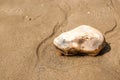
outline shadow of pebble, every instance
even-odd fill
[[[101,56],[105,54],[111,50],[110,43],[107,43],[107,41],[105,46],[100,52],[97,56]]]

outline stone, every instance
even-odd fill
[[[76,28],[69,31],[65,32],[61,34],[57,37],[54,39],[53,43],[58,51],[57,53],[60,55],[73,55],[77,54],[84,55],[89,55],[94,56],[98,55],[101,50],[105,47],[105,43],[106,44],[104,35],[98,30],[88,25],[81,25],[77,27]]]

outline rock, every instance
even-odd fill
[[[105,43],[105,39],[102,33],[96,29],[90,26],[86,25],[81,25],[74,29],[63,33],[54,39],[53,43],[57,49],[59,54],[62,55],[76,55],[74,54],[87,55],[95,56],[104,48],[106,41]]]

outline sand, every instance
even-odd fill
[[[120,0],[65,0],[0,0],[0,80],[120,80],[120,46],[119,48],[120,42],[120,31],[119,33],[120,27]],[[96,56],[97,57],[85,56],[60,56],[56,55],[56,50],[53,44],[53,39],[57,36],[63,32],[67,31],[76,27],[83,24],[89,25],[99,30],[104,34],[107,30],[108,33],[105,36],[106,40],[109,45],[103,50],[104,54]]]

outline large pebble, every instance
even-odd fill
[[[62,55],[73,55],[78,54],[85,55],[83,54],[88,55],[96,56],[104,47],[105,45],[105,39],[102,33],[98,30],[88,25],[83,25],[76,27],[76,28],[69,31],[65,32],[61,34],[57,37],[55,38],[53,42],[58,51],[59,54]]]

